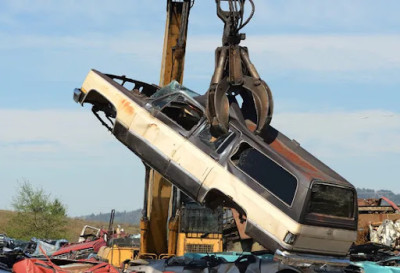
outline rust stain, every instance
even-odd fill
[[[125,99],[122,99],[120,103],[120,109],[130,115],[132,115],[134,112],[134,110],[132,106],[131,106],[129,101]]]
[[[361,206],[381,206],[381,203],[382,199],[378,198],[368,198],[366,199],[358,199],[358,204],[359,208]]]
[[[293,163],[314,173],[319,173],[317,169],[312,165],[306,161],[297,154],[291,150],[289,149],[279,141],[278,140],[274,140],[270,145],[271,148],[284,157]]]

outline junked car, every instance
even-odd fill
[[[83,104],[88,103],[93,105],[92,111],[116,138],[136,154],[148,165],[160,173],[172,183],[195,200],[213,208],[221,205],[234,208],[241,214],[246,216],[246,233],[268,249],[338,256],[344,256],[355,239],[357,230],[357,198],[355,188],[342,177],[305,150],[295,141],[290,139],[269,125],[257,135],[253,133],[255,125],[249,120],[245,120],[237,103],[231,103],[229,113],[229,129],[227,133],[216,137],[211,134],[210,125],[205,115],[206,97],[189,90],[174,82],[163,88],[120,76],[105,74],[91,69],[81,88],[74,90],[74,101]]]

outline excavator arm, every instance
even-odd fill
[[[162,61],[160,80],[160,86],[164,86],[168,84],[173,80],[175,80],[182,84],[183,80],[186,45],[188,26],[190,10],[193,5],[194,1],[192,0],[179,1],[175,0],[167,0],[167,17],[165,29],[164,43]]]
[[[145,193],[143,215],[140,225],[141,227],[141,249],[140,253],[144,256],[148,255],[174,255],[176,251],[177,221],[175,221],[174,216],[170,209],[173,201],[171,198],[174,194],[174,190],[172,184],[156,171],[146,166],[145,187]],[[186,43],[190,10],[194,2],[193,0],[167,0],[167,14],[165,30],[163,53],[160,80],[160,86],[164,86],[175,80],[182,84],[183,79]]]

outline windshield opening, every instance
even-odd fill
[[[167,106],[164,106],[161,111],[163,113],[173,120],[179,125],[187,131],[190,131],[193,127],[197,125],[201,119],[203,114],[201,110],[190,104],[189,102],[185,101],[183,97],[178,97],[178,99],[181,98],[181,101],[174,101],[170,102]]]
[[[193,98],[201,95],[181,85],[176,81],[174,80],[169,84],[155,92],[151,97],[151,98],[156,99],[164,96],[173,94],[181,92],[183,92],[187,95]]]

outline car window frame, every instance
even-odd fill
[[[354,207],[355,203],[357,203],[357,196],[356,191],[352,188],[337,184],[332,182],[320,180],[321,179],[313,179],[309,188],[310,195],[309,193],[309,198],[307,198],[305,205],[304,213],[304,217],[305,217],[309,214],[314,215],[320,215],[324,217],[328,217],[339,218],[349,220],[354,220],[357,218],[356,215],[358,211]],[[353,206],[354,212],[353,210],[353,215],[351,218],[331,215],[312,212],[308,212],[308,207],[309,203],[311,200],[312,189],[315,184],[324,185],[350,190],[353,194]]]
[[[230,134],[219,146],[220,148],[224,143],[225,145],[226,141],[230,140],[230,142],[224,150],[219,153],[216,151],[219,149],[214,149],[209,146],[201,140],[199,136],[200,134],[205,128],[206,127],[210,125],[206,118],[201,124],[201,125],[197,127],[196,132],[195,130],[190,138],[190,141],[200,149],[214,159],[222,164],[221,159],[225,158],[228,153],[232,150],[232,146],[234,146],[236,141],[241,134],[241,132],[232,127],[233,128],[229,128]]]
[[[242,140],[236,144],[234,149],[232,149],[231,153],[228,155],[230,164],[238,171],[240,172],[247,178],[251,181],[257,183],[258,185],[269,193],[287,207],[291,209],[294,205],[298,190],[299,190],[300,182],[298,177],[296,176],[286,168],[280,164],[275,160],[268,156],[258,148],[256,147],[259,145],[254,145],[254,143],[250,143],[253,141],[246,140]],[[238,167],[232,160],[232,156],[237,153],[237,152],[242,144],[242,143],[246,143],[247,144],[251,147],[255,149],[269,159],[282,168],[286,171],[296,179],[296,188],[294,192],[291,204],[288,204],[284,201],[278,196],[259,182],[253,178],[248,174]]]
[[[188,138],[203,124],[205,119],[206,119],[205,115],[205,111],[204,107],[191,97],[182,91],[176,91],[178,92],[171,93],[155,99],[149,102],[147,107],[151,114],[163,122],[184,137]],[[161,111],[173,102],[173,101],[180,96],[183,96],[185,100],[202,112],[202,116],[197,124],[193,126],[189,131],[184,128],[174,120]],[[176,96],[177,97],[171,100],[161,107],[158,107],[153,104],[158,101],[163,100],[172,96]]]

